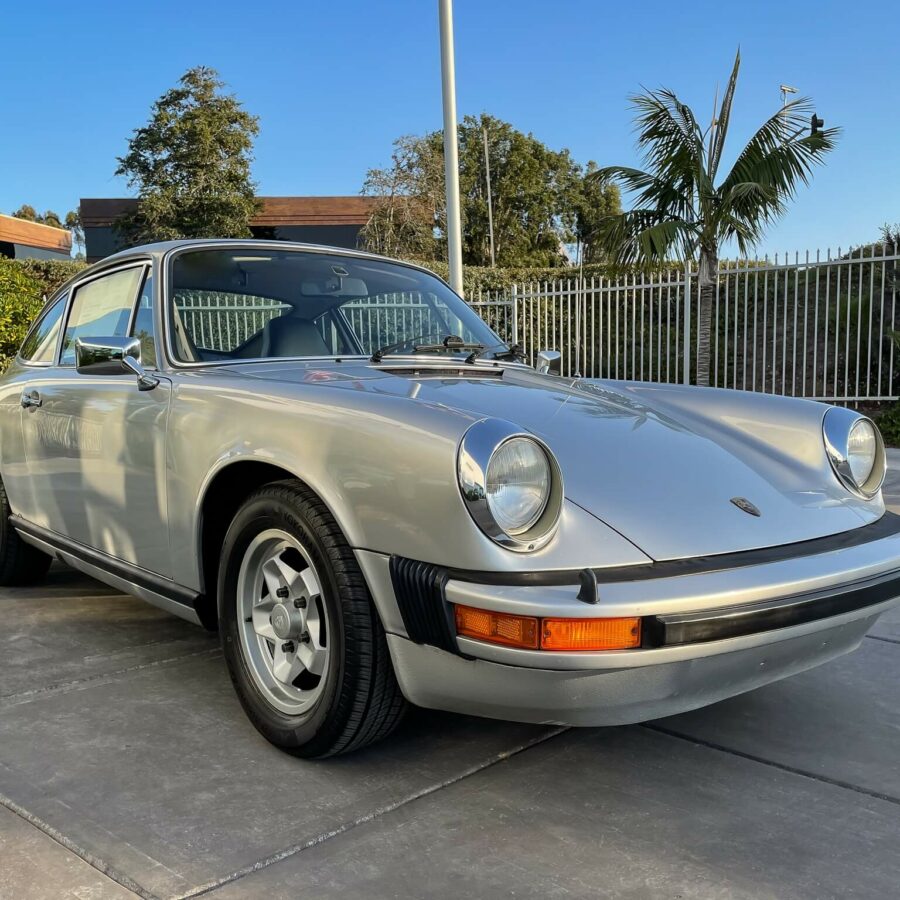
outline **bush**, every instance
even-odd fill
[[[876,421],[881,431],[886,445],[890,447],[900,447],[900,402],[895,402],[887,407],[885,411],[878,415]]]
[[[58,286],[85,267],[83,263],[51,260],[16,260],[0,259],[0,371],[4,370],[15,356],[31,324],[42,308],[45,300]]]

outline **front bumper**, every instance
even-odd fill
[[[362,553],[361,559],[385,624],[397,678],[406,697],[418,705],[517,721],[579,725],[614,725],[646,720],[703,706],[812,667],[856,648],[879,614],[900,601],[900,516],[885,519],[842,536],[767,551],[632,570],[595,570],[599,601],[592,605],[579,601],[578,573],[549,573],[549,577],[451,572],[434,566]],[[645,639],[642,648],[631,650],[557,653],[500,646],[455,636],[452,621],[453,603],[534,617],[642,617]]]

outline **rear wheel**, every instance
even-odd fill
[[[30,545],[25,543],[9,522],[11,511],[4,485],[0,480],[0,586],[23,586],[38,583],[44,578],[52,562],[52,557]]]
[[[298,481],[270,483],[253,494],[240,509],[226,535],[219,572],[220,628],[226,661],[241,703],[254,725],[272,744],[304,757],[328,756],[357,749],[388,735],[401,719],[405,704],[394,676],[383,630],[356,559],[338,527],[320,500]]]

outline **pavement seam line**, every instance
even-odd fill
[[[569,731],[570,727],[558,726],[546,733],[493,756],[466,769],[457,775],[422,789],[398,800],[378,808],[303,842],[288,847],[222,877],[197,886],[182,894],[177,895],[171,900],[187,900],[209,893],[292,857],[304,851],[395,811],[409,804],[460,782],[493,766]]]
[[[891,638],[877,635],[866,635],[865,637],[869,639],[875,640],[892,644],[900,645],[900,639]]]
[[[848,782],[822,775],[742,751],[711,741],[694,737],[677,732],[652,723],[643,723],[642,727],[668,736],[764,765],[792,774],[853,792],[896,805],[900,805],[900,798],[855,785]]]
[[[111,880],[145,900],[159,900],[158,896],[148,891],[135,881],[99,857],[79,845],[60,831],[7,796],[0,794],[0,804],[47,836],[62,847]]]
[[[30,702],[48,695],[54,695],[76,690],[83,686],[110,680],[129,673],[176,663],[200,656],[221,653],[221,649],[217,646],[162,659],[149,661],[109,672],[98,673],[82,678],[28,690],[0,696],[0,706],[14,706]]]

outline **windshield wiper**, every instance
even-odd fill
[[[485,357],[491,351],[493,360],[517,362],[515,361],[524,360],[525,356],[523,348],[517,343],[504,349],[499,350],[487,348],[483,348],[479,351],[472,352],[466,359],[466,363],[473,363],[477,360]]]
[[[371,361],[377,363],[386,355],[413,343],[412,353],[441,352],[449,352],[454,353],[469,350],[477,353],[485,351],[483,344],[465,342],[462,338],[456,335],[447,335],[440,343],[432,344],[413,344],[414,339],[384,346],[376,350],[371,357]]]

